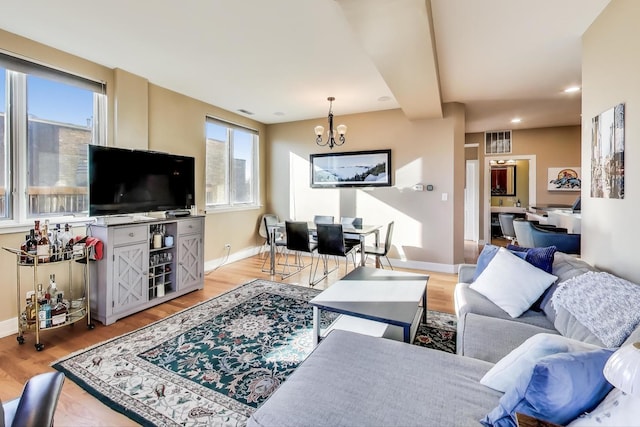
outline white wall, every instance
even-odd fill
[[[640,230],[637,219],[640,209],[640,102],[640,0],[613,0],[583,36],[582,161],[583,180],[582,201],[582,255],[585,260],[599,267],[636,282],[640,282],[640,270],[638,266],[638,245],[640,241]],[[591,119],[619,103],[625,103],[625,199],[590,198],[591,133]]]

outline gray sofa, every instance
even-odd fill
[[[479,425],[478,421],[497,405],[501,393],[479,384],[479,380],[494,364],[395,341],[338,330],[333,330],[297,369],[249,419],[247,426],[299,427],[304,426],[458,426]]]
[[[549,307],[544,311],[535,311],[530,309],[519,317],[514,319],[484,296],[470,288],[476,268],[476,264],[464,264],[459,267],[458,283],[454,293],[454,300],[456,313],[458,320],[457,327],[456,348],[458,354],[495,363],[530,337],[538,333],[560,334],[554,325],[555,320],[552,302],[548,301]],[[550,289],[551,292],[559,283],[589,271],[597,271],[591,265],[573,256],[560,252],[555,252],[552,274],[558,277],[557,282]],[[584,337],[583,341],[602,346],[598,341]],[[486,345],[490,342],[491,346]]]
[[[555,326],[559,322],[568,322],[547,303],[545,312],[528,311],[514,319],[483,296],[469,288],[476,265],[465,265],[460,268],[458,284],[455,291],[455,306],[458,317],[457,354],[455,355],[398,342],[338,330],[332,331],[299,367],[249,419],[248,426],[457,426],[480,425],[479,420],[496,407],[503,394],[480,384],[480,380],[495,363],[529,338],[538,333],[559,334]],[[556,253],[552,272],[559,278],[556,284],[594,269],[586,263],[564,253]],[[624,343],[640,341],[640,325]],[[580,331],[569,325],[574,339],[580,336]],[[593,337],[585,336],[584,342],[594,343]]]

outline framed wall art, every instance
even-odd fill
[[[592,123],[591,166],[591,197],[597,198],[624,199],[624,162],[625,140],[625,104],[621,103],[593,118]]]
[[[548,168],[547,191],[574,191],[579,192],[581,189],[582,180],[580,167],[558,167],[554,168]]]
[[[392,186],[391,178],[392,174],[391,163],[391,150],[374,150],[366,151],[320,154],[310,154],[311,188],[356,187]]]

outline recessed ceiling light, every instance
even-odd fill
[[[580,91],[581,88],[578,86],[571,86],[573,87],[569,87],[564,90],[565,93],[572,93]]]
[[[391,100],[391,97],[389,96],[382,96],[378,98],[378,101],[383,102]]]
[[[513,118],[511,121],[511,123],[521,123],[522,119],[520,118]]]
[[[254,113],[249,111],[245,109],[238,109],[237,111],[242,113],[245,114],[249,115],[253,115]]]
[[[283,116],[286,114],[282,112],[277,111],[279,112],[274,112],[274,115],[279,116]]]

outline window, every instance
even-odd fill
[[[106,128],[106,98],[104,84],[92,81],[17,58],[0,54],[0,113],[1,123],[0,184],[0,220],[12,220],[19,223],[37,218],[87,214],[88,206],[87,158],[87,144],[105,144]]]
[[[256,131],[207,117],[206,123],[206,208],[253,206],[258,205],[259,200],[258,189],[258,135]]]

